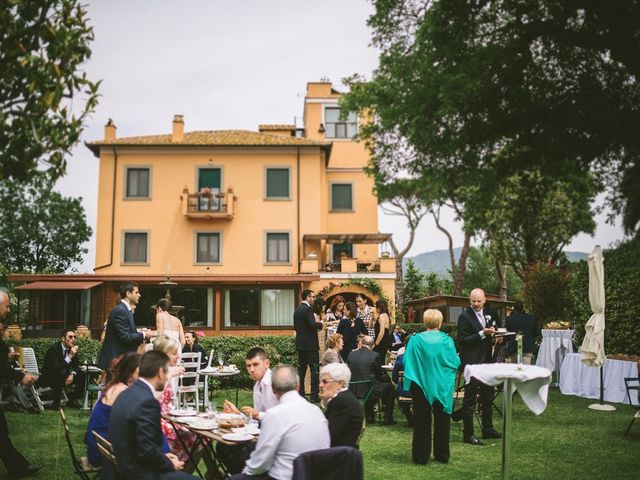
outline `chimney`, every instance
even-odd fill
[[[105,126],[105,131],[104,140],[108,141],[115,140],[116,138],[116,131],[117,127],[116,126],[111,118],[109,118],[107,123]]]
[[[179,115],[175,114],[172,125],[172,137],[171,142],[182,142],[184,139],[184,124],[183,115]]]

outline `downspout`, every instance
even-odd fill
[[[115,146],[112,147],[114,158],[113,178],[112,193],[112,204],[111,227],[110,256],[109,263],[95,267],[94,270],[96,270],[107,267],[112,265],[113,261],[114,245],[114,240],[115,234],[114,230],[115,226],[115,197],[116,193],[117,173],[118,157],[117,152]]]
[[[301,265],[300,261],[302,248],[303,248],[301,235],[300,234],[300,147],[296,147],[297,175],[297,226],[298,248],[297,263],[298,273],[301,274]]]

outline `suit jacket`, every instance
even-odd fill
[[[348,363],[352,373],[351,382],[366,380],[372,381],[376,390],[384,383],[388,383],[389,379],[383,371],[381,367],[380,355],[376,352],[372,351],[365,347],[353,351],[349,354]],[[363,398],[369,388],[367,385],[354,385],[352,391],[359,398]]]
[[[0,334],[0,381],[4,381],[19,382],[23,380],[24,374],[21,370],[14,369],[8,360],[8,352],[9,354],[8,345],[4,341]]]
[[[296,332],[296,350],[319,350],[319,345],[317,331],[322,328],[322,323],[316,321],[311,307],[303,302],[294,310],[294,328]]]
[[[346,446],[357,447],[358,438],[361,432],[364,418],[364,414],[361,405],[355,396],[349,390],[345,390],[334,397],[328,404],[325,414],[328,421],[331,443],[331,447],[342,446]]]
[[[173,465],[162,451],[162,433],[160,423],[160,404],[146,384],[138,380],[120,394],[112,407],[108,432],[109,438],[114,447],[119,477],[124,480],[154,480],[160,478],[160,473],[175,471]]]
[[[144,339],[144,335],[136,330],[132,314],[124,303],[121,300],[111,311],[109,315],[106,330],[105,338],[99,358],[98,365],[101,369],[106,370],[111,366],[112,360],[125,353],[136,351],[138,346]]]
[[[467,364],[493,363],[492,353],[493,337],[487,336],[483,339],[479,333],[483,328],[474,311],[471,307],[466,307],[458,318],[458,341],[460,345],[460,358],[461,362],[460,367],[462,371]],[[490,314],[491,318],[486,327],[492,326],[497,327],[499,318],[497,312],[485,306],[483,313],[485,317]]]
[[[47,351],[44,358],[44,362],[41,374],[38,383],[41,385],[53,387],[57,386],[64,385],[64,381],[71,373],[78,374],[80,373],[78,355],[76,354],[72,359],[70,363],[66,363],[61,341],[56,341]]]
[[[537,323],[535,318],[528,314],[521,312],[515,312],[506,319],[506,326],[509,332],[510,331],[523,334],[523,353],[537,353],[538,349],[534,341],[537,334]],[[508,353],[512,355],[517,353],[517,343],[514,337],[511,337],[507,345]]]

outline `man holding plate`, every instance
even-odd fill
[[[494,335],[496,331],[498,315],[495,311],[485,306],[486,300],[485,293],[482,289],[476,288],[470,294],[470,307],[465,308],[459,317],[457,323],[460,348],[461,372],[467,364],[493,363],[492,351]],[[473,378],[465,385],[463,403],[462,408],[452,413],[452,418],[455,422],[462,419],[464,424],[463,433],[464,442],[473,445],[480,445],[484,444],[474,435],[473,414],[479,393],[482,413],[482,435],[484,439],[501,438],[501,434],[493,429],[492,418],[492,405],[495,389]],[[496,343],[502,343],[503,338],[496,338]]]

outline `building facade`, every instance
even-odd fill
[[[13,275],[10,280],[24,282],[17,290],[30,292],[29,313],[23,312],[21,322],[31,329],[56,329],[81,323],[97,332],[116,300],[119,283],[131,279],[139,284],[143,299],[135,314],[137,325],[154,325],[154,313],[151,308],[160,298],[169,294],[186,328],[198,328],[210,334],[291,333],[292,315],[302,289],[322,290],[328,299],[339,292],[349,297],[362,292],[373,302],[381,297],[394,298],[395,260],[382,253],[390,235],[378,233],[377,199],[372,192],[373,182],[362,172],[369,159],[365,145],[352,139],[360,125],[356,115],[340,118],[339,93],[328,82],[308,83],[304,106],[303,127],[292,125],[260,125],[257,131],[230,130],[186,132],[183,116],[175,115],[169,134],[119,138],[114,122],[108,121],[103,139],[85,144],[100,159],[95,273],[90,275]]]

